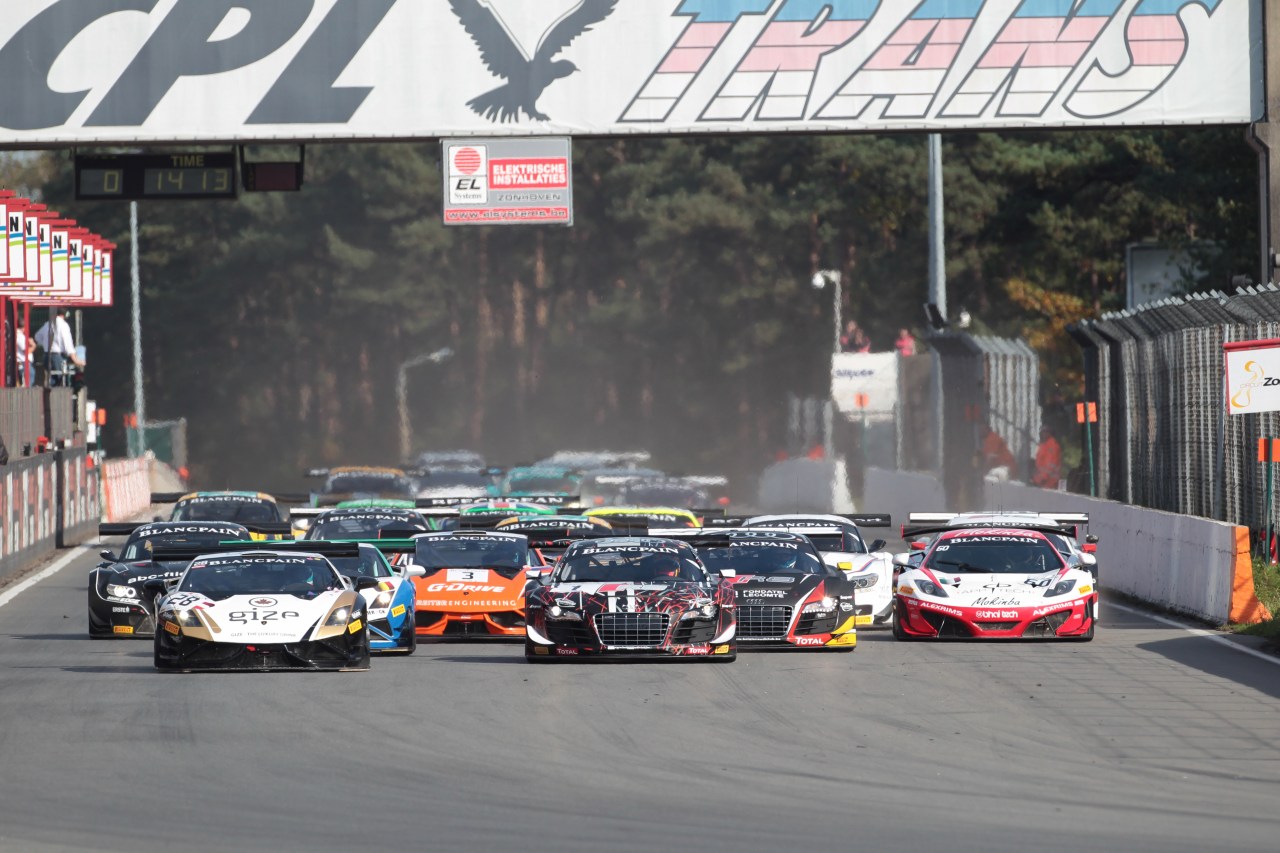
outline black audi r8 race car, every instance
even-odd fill
[[[157,561],[154,556],[156,548],[196,548],[215,545],[224,540],[249,538],[250,529],[244,525],[224,522],[152,522],[142,523],[100,524],[100,537],[128,536],[119,554],[106,549],[99,553],[104,561],[90,571],[88,582],[88,634],[92,638],[129,637],[150,637],[155,631],[154,596],[144,591],[145,582],[155,579],[177,579],[189,561]]]
[[[742,645],[832,649],[850,651],[856,646],[856,622],[855,587],[843,571],[826,564],[812,543],[802,534],[782,530],[742,529],[707,531],[672,530],[659,533],[690,544],[711,572],[733,572],[732,586],[736,599],[739,641]]]
[[[241,542],[220,545],[215,549],[157,549],[159,559],[190,559],[190,564],[176,584],[158,603],[153,663],[159,670],[358,670],[370,668],[369,608],[359,589],[378,586],[378,579],[362,577],[352,585],[325,556],[360,556],[355,543],[310,543],[309,550],[257,548]],[[148,591],[163,583],[150,581]]]
[[[246,524],[278,524],[284,521],[274,496],[265,493],[241,491],[209,491],[183,494],[173,493],[152,493],[152,503],[174,503],[169,521],[219,521]],[[287,528],[281,528],[287,533]]]
[[[667,539],[619,537],[579,541],[570,545],[552,571],[529,570],[534,583],[526,593],[526,659],[531,662],[610,656],[620,657],[683,658],[731,661],[736,658],[734,595],[731,586],[732,570],[721,574],[709,571],[690,547]]]

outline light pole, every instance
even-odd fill
[[[834,331],[832,352],[838,354],[841,350],[840,341],[842,326],[842,273],[837,270],[820,270],[815,272],[811,281],[812,287],[817,290],[823,290],[828,282],[833,283],[833,313]]]
[[[399,366],[397,384],[398,407],[400,426],[400,448],[402,461],[408,461],[411,450],[411,428],[407,404],[407,373],[409,369],[427,362],[438,364],[452,357],[454,351],[450,348],[446,347],[430,353],[420,354],[404,362]]]

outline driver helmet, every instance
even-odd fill
[[[674,555],[658,554],[650,557],[647,561],[647,567],[655,579],[677,579],[680,575],[680,562]]]

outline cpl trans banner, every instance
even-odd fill
[[[58,143],[414,138],[475,136],[990,128],[1244,123],[1261,114],[1261,0],[5,0],[0,31],[0,144],[14,146]]]
[[[1229,343],[1224,344],[1226,397],[1229,414],[1241,414],[1280,411],[1280,338]]]

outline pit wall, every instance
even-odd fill
[[[53,552],[56,547],[79,543],[95,535],[100,512],[98,496],[98,472],[83,447],[73,447],[16,460],[0,468],[0,577],[20,571]]]
[[[103,489],[103,520],[110,522],[120,522],[128,520],[149,506],[151,490],[148,458],[142,458],[114,460],[103,463]]]
[[[986,482],[982,509],[1087,512],[1090,516],[1089,532],[1099,537],[1098,553],[1100,585],[1171,611],[1187,614],[1216,624],[1259,621],[1270,616],[1254,595],[1247,529],[1219,521],[1149,509],[1065,492],[1046,490],[1011,482]],[[907,512],[961,509],[947,506],[943,486],[932,474],[868,468],[861,512],[892,512],[894,525],[906,522]]]

